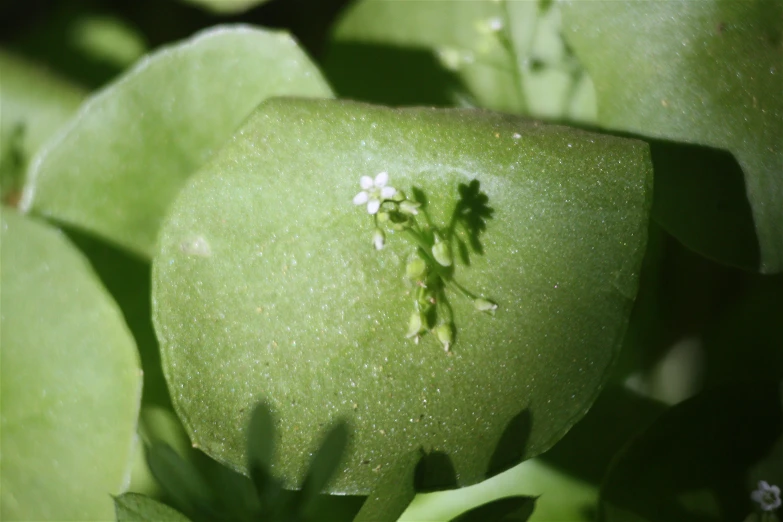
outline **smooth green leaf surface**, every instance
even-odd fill
[[[31,165],[21,206],[89,231],[144,256],[150,258],[163,213],[188,176],[209,159],[258,103],[270,96],[285,94],[320,97],[330,97],[330,91],[315,67],[287,33],[228,25],[204,31],[184,42],[156,52],[140,62],[117,81],[87,101],[65,129],[47,144]]]
[[[763,273],[783,270],[783,82],[783,4],[776,0],[741,2],[729,0],[636,2],[598,2],[572,1],[563,3],[564,35],[594,81],[598,106],[598,122],[606,127],[652,137],[705,145],[730,151],[744,171],[745,188],[752,211],[761,252],[759,268]],[[714,258],[726,257],[720,250],[713,252],[700,236],[703,232],[698,220],[671,219],[668,224],[673,234],[690,246]],[[705,198],[698,188],[688,191],[694,199]]]
[[[516,496],[518,497],[508,497],[495,500],[472,509],[453,519],[452,522],[524,522],[530,519],[534,509],[535,499],[526,497]]]
[[[87,262],[59,231],[4,209],[2,213],[1,241],[2,245],[0,306],[1,360],[0,446],[2,462],[0,482],[0,512],[4,520],[80,520],[109,519],[114,516],[111,494],[120,494],[128,483],[141,389],[141,373],[133,340],[116,305],[100,284]]]
[[[158,501],[146,496],[134,493],[127,493],[114,498],[117,522],[189,522],[188,518],[182,514],[168,506]]]
[[[598,497],[598,486],[584,481],[568,471],[548,464],[540,456],[526,461],[503,473],[481,483],[467,488],[418,495],[411,505],[400,518],[398,522],[447,521],[472,508],[483,503],[509,496],[523,496],[536,497],[536,501],[530,522],[550,522],[554,521],[595,522],[595,516],[590,513],[596,509]]]
[[[549,448],[583,415],[600,388],[621,341],[635,293],[645,243],[650,199],[651,166],[647,144],[475,110],[390,109],[349,102],[278,99],[264,103],[229,143],[176,200],[162,232],[160,250],[153,263],[153,313],[173,402],[195,443],[217,459],[242,470],[246,463],[244,430],[252,404],[259,399],[269,402],[279,419],[280,438],[273,468],[289,487],[300,485],[318,428],[340,417],[347,417],[354,435],[343,465],[329,488],[334,492],[366,494],[395,459],[422,448],[446,474],[450,468],[456,485],[470,485]],[[372,248],[373,222],[365,207],[352,204],[361,176],[389,172],[391,186],[419,196],[434,224],[445,224],[456,207],[471,219],[490,208],[478,246],[467,259],[455,254],[454,280],[500,305],[494,314],[476,312],[471,301],[454,292],[443,295],[452,313],[457,339],[449,356],[434,334],[424,333],[419,344],[405,338],[415,289],[405,280],[406,264],[417,248],[401,233],[389,232],[384,250]],[[470,245],[478,237],[457,235]]]
[[[783,414],[778,381],[758,380],[741,382],[707,391],[674,407],[661,416],[653,425],[639,435],[617,456],[601,487],[601,509],[605,522],[645,521],[652,522],[673,522],[741,520],[752,510],[746,483],[746,476],[752,466],[766,456],[783,431]]]
[[[0,51],[0,181],[3,200],[19,198],[10,193],[21,190],[23,174],[29,160],[37,150],[76,110],[86,94],[78,87],[42,68],[4,51]]]
[[[397,105],[414,104],[476,106],[539,117],[562,118],[592,121],[595,115],[595,98],[591,82],[560,37],[560,12],[556,3],[507,1],[489,2],[455,0],[429,1],[362,0],[355,3],[348,9],[334,29],[324,68],[338,93],[351,98]],[[500,28],[493,32],[493,24]]]
[[[188,3],[196,5],[214,12],[227,15],[240,13],[258,5],[265,3],[267,0],[181,0]]]

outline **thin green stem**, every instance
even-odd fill
[[[506,50],[511,61],[511,66],[513,79],[519,102],[519,108],[521,112],[528,112],[527,102],[524,93],[524,88],[522,75],[520,70],[518,57],[515,48],[510,14],[507,0],[501,0],[502,13],[503,19],[503,25],[499,34],[499,38],[501,43]],[[531,41],[529,47],[531,50],[537,32],[538,22],[536,18],[535,26],[532,32]]]

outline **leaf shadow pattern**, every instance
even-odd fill
[[[532,428],[532,414],[529,409],[525,409],[511,419],[506,426],[496,446],[489,463],[487,470],[487,476],[493,476],[509,469],[523,460],[525,455],[528,442]]]
[[[147,463],[152,474],[174,506],[194,522],[215,522],[227,520],[248,521],[256,520],[305,522],[319,520],[325,508],[337,508],[358,513],[363,498],[345,498],[346,502],[333,502],[330,496],[321,494],[339,468],[347,449],[350,435],[348,423],[340,418],[333,423],[322,437],[318,449],[314,452],[300,489],[294,491],[284,490],[282,480],[271,473],[276,438],[274,417],[268,405],[260,401],[253,409],[247,431],[247,467],[249,478],[216,463],[205,474],[192,462],[181,457],[167,444],[153,440],[146,448]]]
[[[422,447],[421,452],[421,457],[415,469],[414,476],[414,485],[417,492],[429,492],[456,488],[458,484],[456,472],[450,457],[445,453],[438,451],[426,452]]]
[[[481,191],[480,182],[475,179],[468,184],[461,183],[458,187],[460,197],[454,210],[449,228],[448,236],[453,237],[457,226],[461,226],[468,238],[468,242],[473,252],[481,255],[485,253],[479,237],[487,228],[487,220],[493,217],[494,209],[488,205],[489,199],[487,195]],[[462,242],[457,237],[460,253],[466,265],[470,265],[470,259],[467,250]]]

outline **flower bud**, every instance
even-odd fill
[[[444,242],[439,242],[436,236],[436,242],[432,249],[432,253],[436,261],[441,265],[446,267],[451,266],[452,262],[452,255],[448,243]]]
[[[407,200],[403,200],[400,204],[399,208],[401,212],[410,215],[418,215],[418,209],[421,203],[414,202]]]
[[[373,244],[376,250],[380,250],[384,247],[385,241],[385,236],[382,230],[376,228],[373,237]]]
[[[435,328],[434,332],[436,336],[439,341],[443,346],[445,351],[448,352],[450,349],[450,347],[453,343],[453,329],[451,324],[446,323],[442,323]]]
[[[421,315],[419,311],[414,311],[410,317],[409,321],[408,330],[406,337],[409,338],[417,336],[420,332],[422,330],[423,324]]]
[[[407,264],[406,269],[406,277],[411,280],[418,281],[422,279],[426,272],[426,263],[420,258],[416,258]]]
[[[392,201],[399,202],[404,201],[406,198],[405,193],[402,191],[396,191],[396,192],[391,198]]]
[[[478,298],[473,301],[474,308],[478,311],[483,312],[493,312],[499,308],[497,304],[483,298]]]
[[[388,213],[389,212],[384,212],[382,211],[377,213],[376,217],[378,221],[382,223],[385,222],[389,221],[390,217]]]

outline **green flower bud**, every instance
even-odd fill
[[[451,266],[452,262],[452,255],[448,243],[444,242],[439,242],[436,235],[436,242],[432,249],[432,253],[437,262],[441,265],[446,267]]]
[[[380,250],[384,248],[385,242],[385,236],[382,230],[376,228],[374,232],[373,239],[373,244],[376,250]]]
[[[382,223],[385,222],[389,221],[390,217],[388,212],[379,212],[377,215],[377,220]]]
[[[414,311],[410,317],[409,322],[408,331],[406,335],[407,338],[416,337],[421,332],[423,325],[422,318],[420,312]]]
[[[420,203],[407,200],[400,202],[399,210],[403,213],[411,215],[418,215],[418,208],[420,207]]]
[[[499,308],[497,304],[483,298],[478,298],[473,301],[474,308],[478,311],[483,312],[493,312]]]
[[[424,276],[426,272],[426,263],[420,258],[416,258],[407,264],[406,269],[406,277],[411,280],[416,281],[421,280]]]
[[[400,202],[405,200],[406,198],[405,193],[402,191],[396,191],[396,193],[392,196],[391,200],[396,202]]]
[[[436,336],[439,341],[443,346],[445,351],[449,353],[450,347],[453,343],[453,329],[451,324],[443,323],[435,328],[434,332]]]

